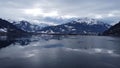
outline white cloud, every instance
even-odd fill
[[[47,13],[43,13],[43,16],[47,16],[46,17],[48,16],[51,17],[55,16],[59,16],[58,12],[56,11],[51,11]]]
[[[43,9],[37,8],[33,8],[29,9],[22,9],[24,14],[35,16],[41,16],[45,17],[50,16],[48,17],[57,16],[59,15],[57,11],[53,11],[53,10],[48,12],[44,12]]]
[[[95,15],[95,18],[99,19],[103,18],[102,15]]]
[[[28,14],[35,16],[41,15],[43,13],[42,9],[38,8],[33,8],[31,9],[23,9],[23,13]]]
[[[109,12],[108,17],[114,17],[115,15],[111,13],[110,14]]]
[[[76,18],[80,16],[76,16],[68,15],[64,15],[60,17],[64,18],[68,18],[66,19],[72,18]]]

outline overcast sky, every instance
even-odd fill
[[[17,20],[28,20],[30,21],[39,23],[40,22],[49,23],[53,24],[54,23],[63,23],[65,19],[66,20],[67,20],[73,17],[87,17],[99,19],[103,20],[109,23],[114,23],[120,20],[120,0],[0,0],[0,16],[1,18]]]

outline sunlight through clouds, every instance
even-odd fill
[[[35,16],[37,16],[43,13],[41,9],[39,8],[35,8],[31,9],[23,9],[23,10],[25,14],[29,14]]]
[[[53,11],[45,12],[41,9],[39,8],[33,8],[31,9],[23,9],[24,14],[26,14],[34,16],[41,16],[45,17],[49,16],[50,17],[54,16],[58,16],[58,12],[57,11]]]

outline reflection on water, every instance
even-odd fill
[[[107,54],[111,56],[118,57],[120,56],[120,55],[116,53],[112,50],[102,49],[97,48],[91,49],[78,49],[66,48],[66,50],[71,51],[75,51],[87,53],[92,54]]]
[[[41,35],[37,36],[32,36],[15,38],[5,37],[0,37],[0,68],[120,68],[120,38],[114,37],[96,36],[68,36],[60,35],[62,36],[52,35]]]

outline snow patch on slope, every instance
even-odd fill
[[[7,32],[7,29],[5,28],[0,28],[0,32]]]

